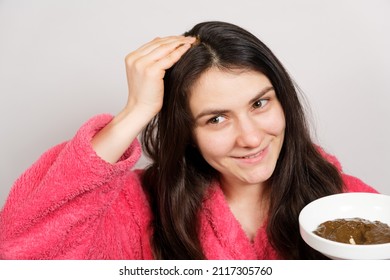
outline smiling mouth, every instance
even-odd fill
[[[262,149],[262,150],[254,154],[251,154],[246,156],[240,157],[235,157],[237,158],[244,159],[248,159],[255,158],[259,156],[263,153],[265,149]]]

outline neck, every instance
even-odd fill
[[[266,197],[266,183],[250,184],[246,184],[235,182],[230,181],[222,178],[221,181],[221,187],[228,202],[234,203],[236,201],[244,201],[253,205],[258,205],[262,204]]]
[[[250,241],[253,241],[259,228],[263,225],[266,219],[268,211],[269,201],[268,203],[269,198],[267,194],[267,189],[265,184],[232,184],[221,179],[221,187],[223,191],[230,209],[233,214],[240,224]]]

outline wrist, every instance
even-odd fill
[[[154,115],[145,112],[141,108],[138,107],[133,109],[127,108],[123,110],[116,116],[101,130],[92,138],[92,145],[96,153],[103,159],[108,162],[113,163],[117,162],[133,141],[141,132],[146,125],[150,122]]]
[[[140,133],[144,127],[157,115],[158,111],[156,110],[150,110],[149,108],[141,106],[137,106],[131,107],[126,106],[123,110],[118,113],[113,119],[111,123],[114,125],[122,125],[134,127],[139,129]]]

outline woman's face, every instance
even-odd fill
[[[283,143],[285,128],[285,119],[282,107],[268,78],[260,72],[252,71],[222,71],[216,68],[211,68],[203,74],[192,87],[189,101],[191,112],[195,120],[194,136],[196,144],[205,160],[220,173],[223,185],[248,185],[261,184],[270,178],[275,168]]]

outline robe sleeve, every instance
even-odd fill
[[[117,163],[111,164],[100,158],[94,151],[91,145],[91,138],[113,118],[109,115],[98,115],[91,119],[82,126],[71,140],[58,145],[48,150],[27,170],[18,178],[11,189],[9,196],[0,214],[0,259],[53,259],[73,256],[73,258],[81,258],[88,255],[87,251],[95,231],[101,226],[103,217],[117,199],[124,184],[118,184],[135,164],[141,155],[141,147],[136,139]]]

